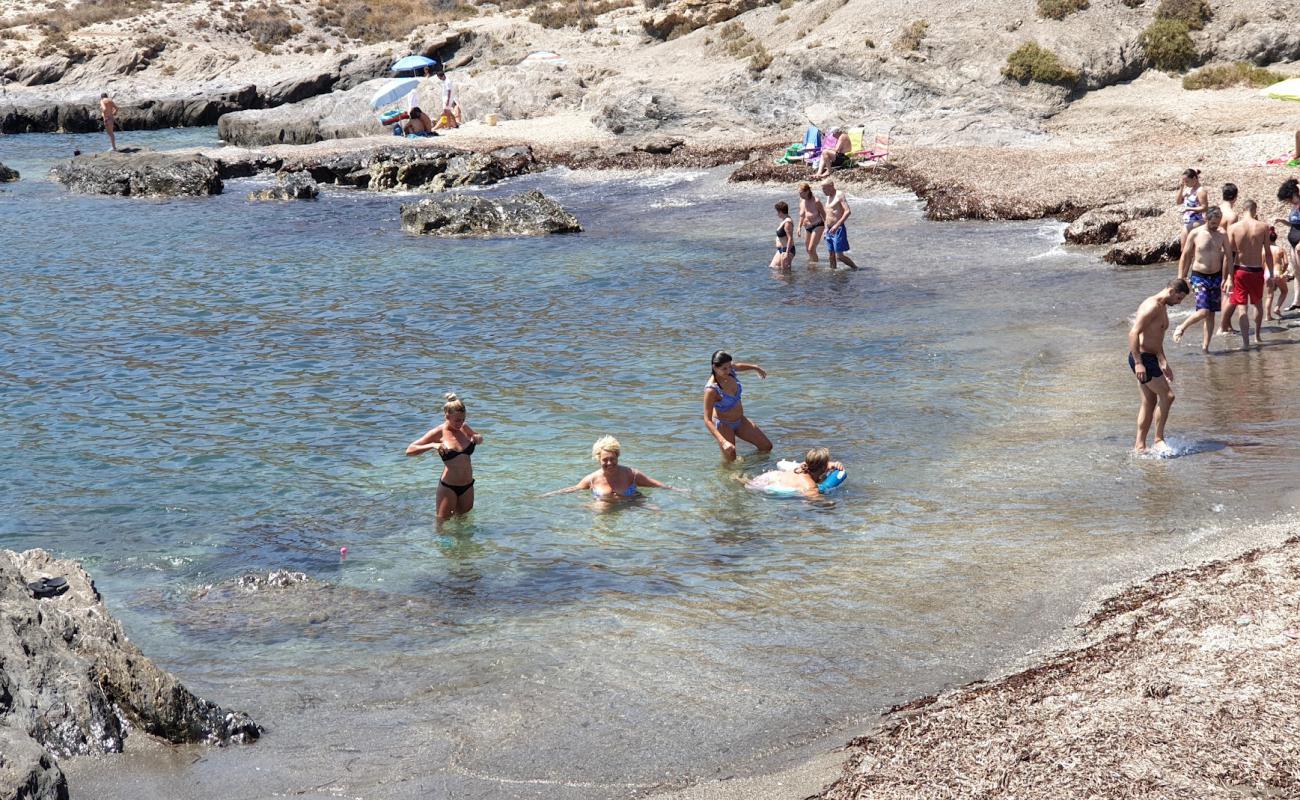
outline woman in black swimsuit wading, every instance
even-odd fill
[[[471,456],[476,446],[484,439],[465,423],[467,407],[454,393],[448,393],[443,408],[445,422],[425,434],[407,447],[406,456],[416,456],[435,449],[445,463],[436,493],[436,514],[439,523],[455,515],[468,513],[474,506],[474,483]]]
[[[1277,217],[1274,223],[1290,225],[1287,240],[1293,272],[1300,271],[1300,182],[1293,178],[1285,181],[1278,190],[1278,200],[1290,205],[1288,217]],[[1300,293],[1297,298],[1286,310],[1292,310],[1300,308]]]

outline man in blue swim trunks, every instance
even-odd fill
[[[1163,351],[1163,341],[1169,325],[1167,307],[1179,304],[1190,292],[1190,286],[1181,278],[1174,278],[1161,292],[1146,299],[1140,306],[1128,336],[1128,363],[1137,380],[1141,401],[1137,419],[1137,428],[1134,451],[1140,454],[1147,452],[1146,442],[1153,416],[1156,425],[1154,445],[1156,450],[1169,450],[1164,440],[1164,432],[1170,408],[1175,398],[1170,384],[1174,376]]]
[[[833,181],[826,180],[820,186],[827,199],[825,206],[825,221],[827,225],[825,239],[829,255],[829,264],[832,270],[841,261],[852,269],[859,269],[852,258],[848,256],[849,245],[845,223],[852,213],[844,193],[837,191]]]
[[[1223,285],[1228,279],[1227,238],[1220,226],[1224,214],[1220,207],[1211,207],[1206,211],[1206,223],[1189,234],[1179,264],[1179,277],[1187,280],[1196,297],[1196,311],[1185,320],[1175,331],[1173,336],[1174,342],[1180,342],[1187,329],[1197,322],[1205,321],[1202,348],[1202,353],[1208,353],[1214,329],[1215,317],[1222,304]]]

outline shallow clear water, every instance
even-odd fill
[[[320,787],[320,768],[350,754],[336,784],[365,794],[400,773],[386,797],[459,789],[489,796],[592,797],[756,767],[788,748],[916,694],[982,675],[1058,627],[1090,588],[1206,533],[1206,526],[1260,519],[1290,505],[1297,417],[1286,401],[1296,337],[1280,327],[1264,351],[1203,358],[1188,345],[1171,348],[1179,396],[1170,430],[1184,457],[1152,462],[1128,456],[1136,392],[1124,361],[1126,322],[1141,299],[1163,285],[1165,271],[1119,271],[1059,246],[1059,224],[926,223],[912,198],[856,198],[851,236],[861,272],[768,271],[775,191],[727,185],[724,171],[646,175],[544,173],[489,190],[494,194],[537,186],[575,211],[588,231],[573,237],[442,242],[401,233],[397,197],[328,189],[317,203],[249,204],[245,180],[212,199],[138,200],[70,196],[40,175],[74,147],[103,146],[95,136],[0,137],[0,159],[25,175],[0,195],[5,291],[1,294],[0,539],[7,548],[45,547],[84,561],[142,649],[218,702],[247,709],[272,729],[266,741],[162,772],[157,791],[203,794],[254,762],[260,792]],[[460,392],[485,443],[474,455],[477,506],[471,518],[434,530],[433,497],[440,461],[403,458],[404,446],[438,421],[441,392]],[[745,410],[778,444],[774,454],[724,468],[699,416],[709,354],[720,347],[768,369],[767,380],[745,375]],[[538,499],[590,471],[589,445],[605,432],[622,440],[625,463],[690,491],[606,512],[581,495]],[[757,498],[733,479],[823,444],[850,467],[850,483],[822,503]],[[221,587],[240,574],[299,569],[332,587],[300,597],[242,595]],[[210,143],[212,130],[133,134],[133,142],[159,147]],[[130,796],[111,771],[95,796]]]

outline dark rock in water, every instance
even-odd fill
[[[426,199],[416,203],[401,205],[402,228],[411,233],[455,237],[501,235],[541,235],[582,231],[576,217],[538,191],[530,191],[513,197],[491,199],[474,196],[456,195]]]
[[[488,185],[504,179],[529,172],[537,165],[530,147],[525,146],[507,147],[484,153],[471,153],[445,148],[426,146],[398,146],[385,150],[339,154],[320,161],[285,164],[286,169],[304,169],[317,181],[375,190],[414,189],[436,191],[466,185]]]
[[[1122,225],[1132,220],[1147,219],[1160,216],[1167,211],[1167,203],[1162,204],[1154,198],[1148,202],[1133,201],[1109,205],[1089,210],[1078,217],[1066,230],[1064,236],[1067,241],[1075,244],[1092,245],[1120,241]]]
[[[0,796],[51,800],[68,797],[65,780],[55,761],[56,757],[120,752],[131,727],[175,743],[205,742],[218,744],[250,742],[259,738],[262,729],[245,714],[228,711],[192,694],[172,675],[156,667],[129,640],[120,623],[109,614],[89,575],[76,562],[57,560],[41,549],[23,552],[0,551],[0,608],[4,608],[5,624],[0,627]],[[65,578],[69,588],[58,596],[38,600],[27,586],[47,576]]]
[[[316,199],[319,193],[318,185],[310,172],[304,171],[280,174],[281,185],[248,194],[250,200],[257,201],[284,200],[303,200]]]
[[[223,187],[216,161],[197,154],[175,154],[140,150],[132,152],[109,152],[77,157],[51,170],[57,180],[74,192],[126,196],[203,196],[222,193]]]
[[[0,183],[13,182],[20,180],[20,176],[19,172],[1,163],[0,164]]]

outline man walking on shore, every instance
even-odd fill
[[[826,196],[825,211],[826,231],[825,240],[829,256],[830,269],[835,269],[838,261],[842,261],[850,268],[856,270],[858,267],[848,253],[850,249],[845,224],[852,213],[844,193],[838,191],[832,181],[828,180],[821,184],[822,191]]]
[[[1215,317],[1221,308],[1223,283],[1227,278],[1226,236],[1220,226],[1224,214],[1219,207],[1211,207],[1207,211],[1205,224],[1190,233],[1180,259],[1178,277],[1188,281],[1196,297],[1195,310],[1175,331],[1173,336],[1174,342],[1179,342],[1188,328],[1197,322],[1205,319],[1202,348],[1202,353],[1208,353],[1214,330]]]
[[[1139,307],[1128,337],[1128,363],[1139,385],[1140,401],[1134,450],[1138,454],[1147,452],[1146,441],[1153,417],[1155,421],[1155,434],[1154,445],[1157,450],[1168,450],[1164,440],[1165,427],[1174,396],[1170,383],[1174,377],[1163,350],[1164,337],[1169,324],[1167,307],[1180,304],[1189,292],[1188,284],[1182,278],[1175,278],[1161,292],[1144,300]]]
[[[1225,315],[1230,319],[1238,306],[1255,305],[1255,334],[1257,344],[1261,339],[1261,328],[1263,317],[1263,296],[1266,279],[1271,279],[1274,267],[1273,256],[1268,241],[1269,226],[1256,218],[1257,208],[1255,200],[1243,201],[1240,219],[1228,229],[1228,262],[1233,264],[1229,300]],[[1250,347],[1248,308],[1241,319],[1241,332],[1244,350]]]

